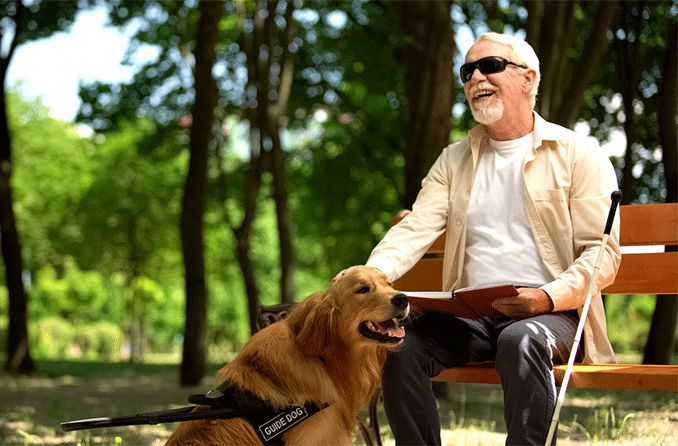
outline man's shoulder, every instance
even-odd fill
[[[552,122],[546,120],[537,114],[535,112],[535,123],[534,130],[538,133],[540,138],[545,141],[552,141],[569,140],[577,138],[581,135],[573,130]]]
[[[541,119],[535,120],[535,130],[538,134],[539,139],[545,142],[554,142],[557,147],[565,148],[577,152],[599,146],[597,140],[591,136],[580,133],[555,123]]]
[[[470,146],[469,139],[470,138],[466,137],[459,141],[453,142],[448,145],[442,150],[441,157],[451,160],[459,159],[467,155],[470,151]]]

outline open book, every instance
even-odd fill
[[[476,288],[464,288],[449,292],[403,291],[412,305],[422,311],[434,311],[448,313],[460,317],[474,319],[490,316],[498,316],[502,314],[491,306],[492,302],[497,299],[514,296],[518,294],[516,287],[510,283]]]

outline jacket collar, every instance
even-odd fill
[[[545,145],[544,143],[558,141],[564,137],[566,129],[560,126],[547,121],[537,113],[533,111],[534,120],[533,135],[533,149],[537,150]],[[476,166],[480,151],[488,142],[489,138],[489,134],[485,125],[480,124],[470,130],[468,137],[473,159],[473,165]]]

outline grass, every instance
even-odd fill
[[[18,378],[0,374],[0,446],[45,445],[161,445],[176,426],[170,425],[134,426],[65,433],[60,432],[58,422],[100,416],[117,416],[168,409],[185,405],[186,395],[207,391],[214,383],[211,378],[196,388],[181,388],[178,384],[178,366],[163,364],[132,365],[124,363],[108,363],[65,361],[39,361],[39,375]],[[678,445],[678,395],[658,392],[606,391],[570,389],[560,418],[559,445]],[[448,384],[448,398],[440,403],[440,410],[444,444],[451,446],[463,445],[484,446],[504,445],[505,437],[502,395],[500,386]],[[380,424],[385,446],[394,444],[384,414],[380,412]],[[356,445],[365,443],[357,436]],[[213,374],[217,367],[212,366],[209,373]]]
[[[678,421],[678,408],[676,404],[677,395],[658,392],[613,391],[570,389],[560,419],[558,445],[671,445],[678,444],[678,435],[674,430]],[[503,419],[503,396],[499,386],[454,384],[449,386],[450,399],[441,405],[441,422],[445,428],[443,436],[445,445],[503,445],[505,440],[505,425]]]

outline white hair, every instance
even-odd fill
[[[536,72],[535,81],[529,95],[532,108],[534,108],[536,103],[536,98],[541,77],[539,59],[531,45],[524,40],[509,34],[501,34],[493,32],[486,32],[479,36],[477,41],[486,40],[498,43],[509,47],[512,52],[512,62],[526,66]]]

